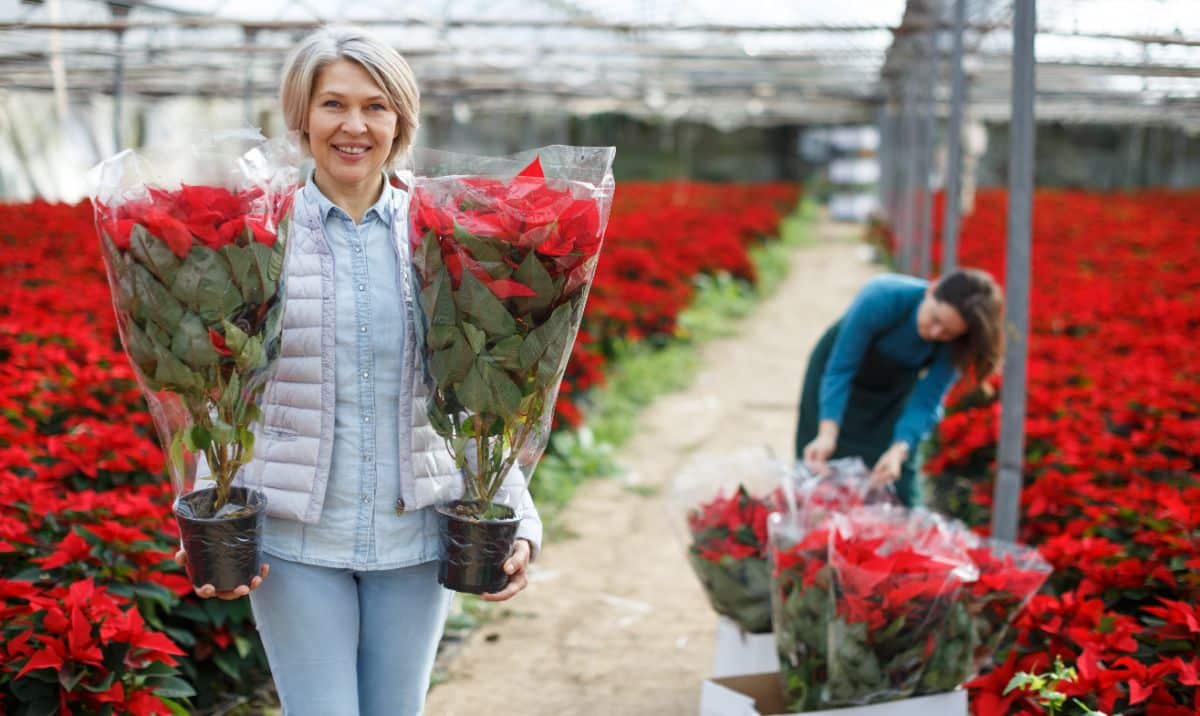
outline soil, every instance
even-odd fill
[[[794,252],[790,277],[740,327],[737,335],[706,344],[701,350],[702,367],[689,390],[656,400],[639,418],[640,431],[619,452],[625,474],[613,479],[591,481],[580,488],[561,518],[575,537],[548,544],[530,572],[531,586],[507,604],[507,616],[476,631],[448,666],[448,681],[433,688],[426,711],[431,716],[467,716],[479,713],[480,703],[501,704],[503,712],[525,716],[577,714],[586,716],[696,714],[701,683],[711,670],[716,619],[688,565],[680,535],[674,533],[667,503],[671,477],[696,453],[720,454],[764,444],[785,460],[792,455],[797,406],[807,355],[823,331],[842,314],[859,288],[877,269],[864,260],[860,227],[822,223],[815,242]]]

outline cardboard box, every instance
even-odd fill
[[[763,634],[743,634],[735,622],[725,617],[719,617],[716,631],[714,660],[712,672],[714,677],[723,677],[778,672],[779,668],[778,655],[773,633]]]
[[[787,712],[784,701],[778,673],[769,673],[710,679],[703,682],[700,704],[700,716],[968,716],[967,693],[961,689],[950,692],[864,706],[804,712],[800,715]]]

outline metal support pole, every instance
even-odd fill
[[[889,221],[891,217],[887,212],[889,203],[888,198],[890,179],[887,169],[891,147],[890,132],[887,101],[885,99],[876,110],[876,121],[878,132],[880,138],[879,147],[876,153],[876,161],[879,168],[879,179],[876,185],[877,197],[879,205]]]
[[[918,135],[919,123],[917,119],[917,101],[912,80],[906,75],[904,83],[904,143],[904,173],[903,190],[900,196],[902,223],[899,235],[898,268],[902,273],[911,273],[914,240],[916,231],[916,194],[919,173],[918,160]]]
[[[963,167],[962,156],[962,132],[966,86],[963,58],[963,47],[966,12],[966,0],[954,0],[953,48],[950,62],[952,75],[951,102],[947,130],[947,156],[941,268],[943,275],[952,271],[958,266],[958,245],[962,191],[961,175]]]
[[[122,125],[124,82],[124,28],[115,30],[116,46],[114,69],[113,98],[113,153],[122,150]],[[120,0],[110,0],[108,4],[113,21],[122,21],[127,18],[131,7],[128,2]]]
[[[113,153],[119,152],[122,148],[122,125],[124,81],[124,29],[115,31],[116,39],[116,47],[114,71],[113,96]]]
[[[253,49],[257,39],[257,30],[253,28],[243,28],[246,44],[249,49],[244,59],[243,112],[245,125],[253,128],[256,124],[253,114],[253,103],[254,59],[256,55]]]
[[[1023,464],[1030,303],[1032,202],[1033,197],[1035,124],[1034,120],[1036,0],[1014,0],[1011,131],[1007,251],[1006,260],[1006,314],[1005,325],[1007,346],[1001,395],[1001,419],[997,477],[994,490],[993,537],[1014,542],[1017,535]]]
[[[932,188],[931,177],[936,148],[935,113],[937,78],[937,30],[929,29],[924,42],[924,67],[923,108],[921,132],[918,207],[918,226],[916,266],[916,274],[927,279],[932,275]]]

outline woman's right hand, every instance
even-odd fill
[[[219,598],[225,600],[237,599],[247,595],[260,586],[269,573],[269,564],[261,564],[260,575],[254,577],[249,585],[242,585],[231,591],[217,592],[213,584],[207,584],[200,587],[194,587],[195,594],[202,598]],[[181,549],[176,552],[174,559],[181,566],[186,566],[187,560],[186,550]]]
[[[819,475],[825,475],[827,471],[827,464],[836,449],[839,426],[834,420],[824,420],[820,422],[817,436],[809,443],[805,447],[803,451],[803,460],[808,468]]]
[[[835,441],[823,436],[819,436],[814,439],[804,448],[803,457],[806,467],[819,474],[823,474],[827,468],[828,461],[836,448]]]

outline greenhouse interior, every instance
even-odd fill
[[[1195,0],[761,0],[422,0],[354,5],[317,0],[8,0],[0,3],[0,647],[0,714],[583,714],[1200,715],[1200,225],[1200,3]]]

